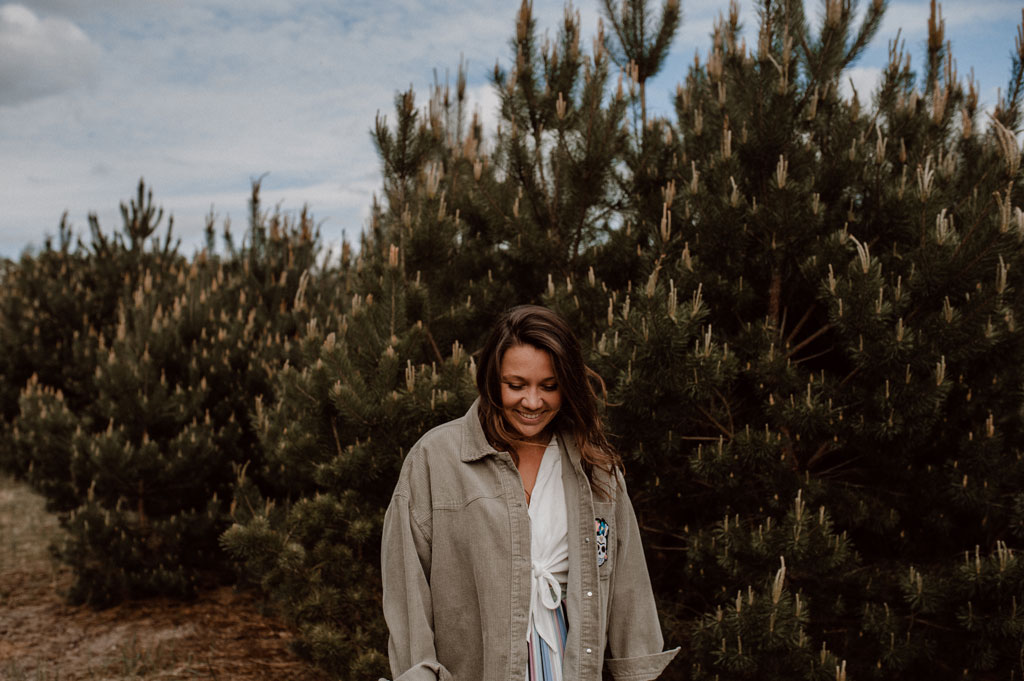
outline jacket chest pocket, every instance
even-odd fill
[[[614,502],[598,502],[594,501],[594,537],[595,557],[598,568],[599,579],[606,580],[611,575],[615,559],[615,544],[617,539],[614,519],[615,507]]]

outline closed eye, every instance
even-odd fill
[[[524,384],[506,382],[505,384],[507,388],[514,391],[518,391],[523,389],[527,386]],[[553,392],[558,390],[558,384],[543,384],[539,386],[542,390],[549,392]]]

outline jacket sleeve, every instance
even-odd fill
[[[437,661],[434,640],[432,601],[429,583],[431,556],[431,531],[429,515],[418,520],[413,510],[407,486],[401,478],[385,515],[382,540],[381,555],[384,615],[389,632],[388,651],[391,671],[396,681],[449,681],[452,677],[448,670]],[[403,479],[409,471],[403,470]]]
[[[657,679],[678,652],[679,648],[663,651],[664,643],[640,537],[638,524],[621,473],[617,473],[616,498],[617,558],[611,578],[607,634],[607,657],[605,662],[615,681],[649,681]]]

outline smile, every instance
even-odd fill
[[[532,414],[516,410],[516,414],[525,420],[535,421],[540,419],[544,412],[531,413]]]

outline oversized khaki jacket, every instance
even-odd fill
[[[509,453],[495,451],[486,440],[474,403],[465,416],[432,429],[415,444],[406,458],[384,522],[382,545],[383,610],[389,631],[389,659],[395,681],[524,681],[527,664],[527,633],[531,583],[530,521],[521,479]],[[613,493],[608,500],[593,494],[572,437],[559,434],[569,533],[569,570],[566,596],[568,635],[563,660],[564,681],[600,681],[604,664],[617,681],[646,681],[657,678],[679,650],[662,651],[663,640],[634,513],[621,474],[606,480]],[[607,522],[607,552],[602,551],[599,565],[595,518]]]

